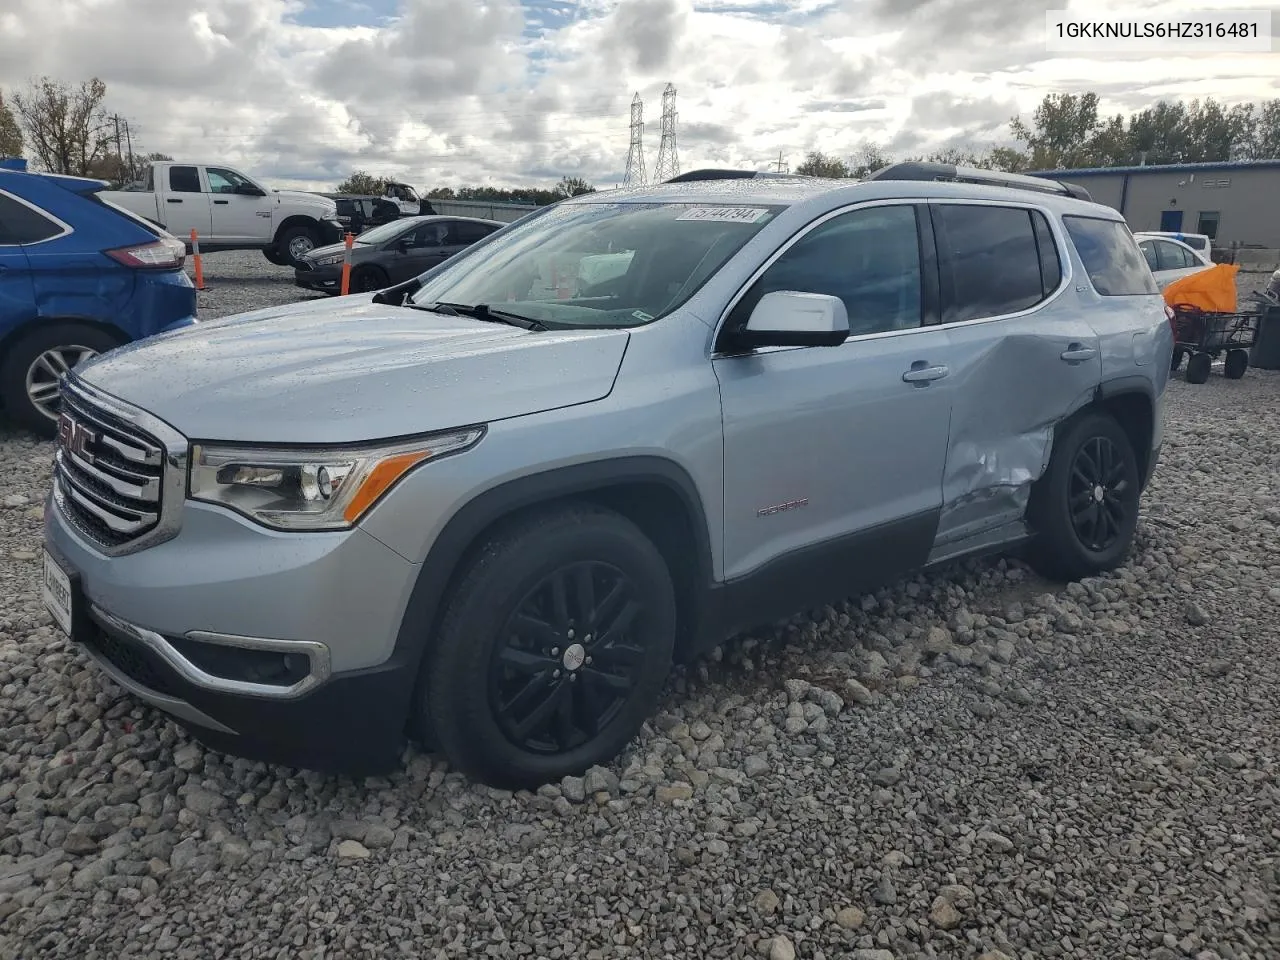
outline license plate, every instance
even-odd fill
[[[58,627],[68,635],[72,634],[72,622],[73,618],[71,585],[69,577],[46,550],[44,555],[42,593],[43,600]]]

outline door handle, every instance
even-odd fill
[[[1078,362],[1090,360],[1096,356],[1097,352],[1094,348],[1088,347],[1078,343],[1072,343],[1061,355],[1062,360],[1068,362]]]
[[[902,377],[903,381],[923,386],[929,383],[946,377],[949,373],[949,368],[944,365],[928,365],[926,361],[915,361],[910,369],[904,373]]]
[[[178,204],[183,203],[183,200],[179,198],[167,198],[165,202],[173,204]]]
[[[215,200],[212,202],[216,205],[226,205],[230,202],[226,200]]]

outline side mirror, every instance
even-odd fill
[[[403,253],[409,251],[412,246],[412,237],[401,237],[396,242],[395,246],[398,251]]]
[[[828,295],[789,291],[778,291],[765,294],[752,311],[745,328],[734,337],[736,344],[746,348],[778,346],[838,346],[846,341],[850,333],[846,306],[840,298]]]

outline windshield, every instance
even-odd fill
[[[463,257],[428,280],[413,296],[413,304],[486,305],[557,327],[633,326],[653,321],[675,309],[688,298],[782,208],[768,205],[722,205],[683,203],[592,203],[566,204],[512,228],[471,256]]]
[[[393,239],[400,234],[420,222],[416,220],[396,219],[364,231],[355,238],[357,243],[378,244]]]

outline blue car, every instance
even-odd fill
[[[104,202],[97,194],[109,186],[100,180],[23,172],[0,165],[0,405],[11,420],[46,437],[56,433],[61,375],[85,359],[128,342],[196,323],[196,290],[183,269],[186,253],[184,243],[145,220]]]

